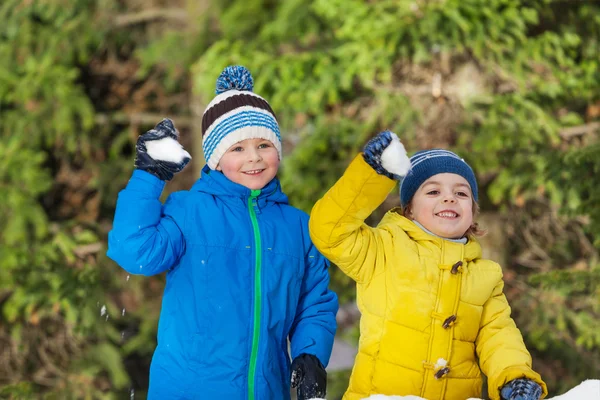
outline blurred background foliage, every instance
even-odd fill
[[[134,145],[137,137],[165,116],[172,117],[195,161],[168,185],[168,192],[188,188],[197,177],[202,164],[200,123],[203,109],[213,95],[215,79],[226,65],[243,64],[254,74],[256,92],[266,98],[276,112],[282,128],[285,154],[280,179],[293,204],[308,212],[316,200],[333,184],[366,140],[384,128],[398,132],[409,152],[432,147],[447,147],[460,153],[476,170],[481,188],[481,218],[490,235],[482,242],[489,255],[502,262],[513,314],[533,355],[535,367],[547,381],[552,395],[561,393],[586,378],[600,378],[600,76],[600,4],[594,1],[511,0],[285,0],[95,0],[3,0],[0,6],[0,260],[0,398],[91,399],[145,398],[164,278],[130,277],[106,257],[106,233],[110,230],[117,192],[125,186],[133,167]],[[331,283],[341,299],[339,336],[352,343],[357,337],[353,284],[333,266]],[[339,398],[347,386],[348,371],[330,373],[330,399]],[[367,222],[375,225],[385,211],[399,202],[393,193]]]

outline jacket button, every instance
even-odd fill
[[[443,377],[450,372],[450,368],[448,367],[444,367],[436,372],[434,376],[435,376],[435,379],[439,379]]]
[[[443,328],[446,329],[448,328],[456,321],[457,317],[456,315],[452,315],[446,319],[443,323]]]
[[[461,261],[457,261],[452,267],[451,272],[452,274],[456,274],[458,271],[461,266],[462,268],[463,262]]]

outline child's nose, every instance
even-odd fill
[[[261,157],[260,152],[255,149],[248,151],[249,159],[249,161],[256,162],[262,160],[262,155]]]
[[[443,201],[445,203],[456,203],[456,198],[455,200],[454,196],[446,196]]]

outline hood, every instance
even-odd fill
[[[417,242],[429,241],[434,243],[441,248],[444,242],[459,246],[464,246],[464,259],[471,261],[482,257],[482,250],[480,245],[474,237],[469,236],[468,242],[464,244],[455,243],[427,233],[412,221],[400,214],[401,209],[398,207],[387,212],[382,219],[380,225],[391,222],[391,221],[401,227],[411,239]]]
[[[230,180],[221,172],[216,170],[211,170],[206,164],[202,170],[200,178],[195,182],[190,191],[196,191],[205,193],[234,201],[238,200],[242,200],[246,203],[251,194],[251,189]],[[275,177],[262,189],[260,194],[257,199],[259,207],[262,207],[268,203],[288,204],[288,197],[282,192],[279,180]]]

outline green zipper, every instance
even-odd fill
[[[256,365],[260,332],[261,298],[261,239],[256,214],[253,203],[260,194],[262,190],[251,190],[251,194],[248,200],[248,206],[254,234],[255,248],[255,266],[254,289],[254,322],[252,346],[249,369],[248,380],[248,400],[254,400],[255,379]]]

